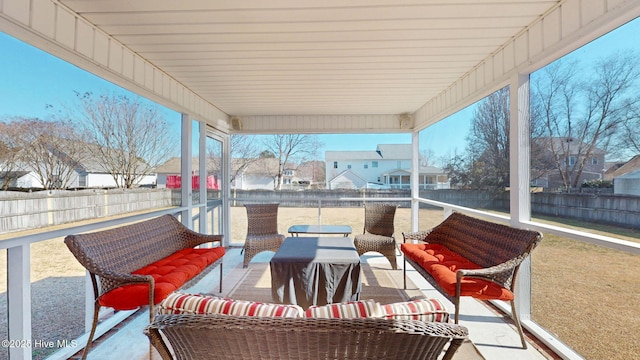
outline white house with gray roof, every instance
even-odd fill
[[[95,155],[97,152],[96,145],[87,143],[83,145],[85,150],[82,154],[82,159],[76,159],[64,153],[64,161],[73,164],[73,171],[66,183],[66,188],[72,189],[77,188],[116,188],[116,183],[113,176],[105,170],[101,164],[101,160]],[[38,176],[38,169],[34,169],[26,163],[21,163],[18,167],[21,171],[17,177],[12,181],[11,186],[23,188],[42,188],[43,184]],[[141,177],[136,186],[156,186],[156,173],[150,173]],[[118,175],[121,181],[123,175]]]
[[[410,188],[412,144],[378,144],[375,151],[325,151],[326,181],[328,189],[393,188]],[[448,176],[441,169],[430,166],[421,166],[419,183],[421,189],[436,189],[449,188]]]

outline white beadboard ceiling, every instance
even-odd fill
[[[389,114],[412,113],[470,71],[561,1],[551,0],[337,0],[312,1],[290,0],[60,0],[59,2],[161,69],[177,81],[229,115],[241,116],[264,115]]]

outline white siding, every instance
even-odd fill
[[[382,174],[398,169],[399,161],[403,169],[410,170],[410,160],[399,160],[395,159],[387,160],[380,158],[374,151],[369,159],[356,159],[350,158],[350,152],[345,152],[327,152],[325,157],[326,175],[326,179],[327,183],[346,170],[349,170],[368,182],[385,182]],[[372,161],[378,162],[378,167],[372,167]],[[334,168],[334,161],[338,161],[338,168]],[[363,168],[365,164],[369,165],[367,169]]]

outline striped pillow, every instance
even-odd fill
[[[355,301],[351,302],[330,304],[321,306],[312,306],[307,309],[304,316],[308,318],[356,318],[381,317],[380,304],[373,300],[364,300],[362,301]]]
[[[269,317],[303,317],[304,311],[300,306],[294,305],[285,305],[264,303],[240,300],[236,300],[201,294],[190,294],[174,292],[162,301],[157,307],[159,314],[218,314]]]
[[[407,319],[412,320],[419,320],[427,322],[449,322],[449,314],[443,304],[438,299],[418,299],[410,301],[381,305],[382,318],[403,320]]]

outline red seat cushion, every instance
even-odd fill
[[[155,285],[154,303],[159,303],[170,294],[181,287],[185,283],[200,273],[209,265],[221,258],[226,251],[222,246],[212,248],[191,248],[181,250],[167,257],[133,272],[133,274],[154,276]],[[133,284],[123,286],[112,290],[102,295],[99,299],[100,306],[112,307],[117,310],[128,310],[149,304],[149,286],[145,284]]]
[[[433,277],[436,282],[451,296],[455,296],[456,278],[456,273],[458,269],[480,269],[480,266],[470,261],[440,244],[424,244],[402,243],[401,249],[405,256],[418,264]],[[511,291],[493,282],[487,280],[470,278],[463,278],[461,285],[461,296],[470,296],[484,300],[511,300],[515,297]]]

